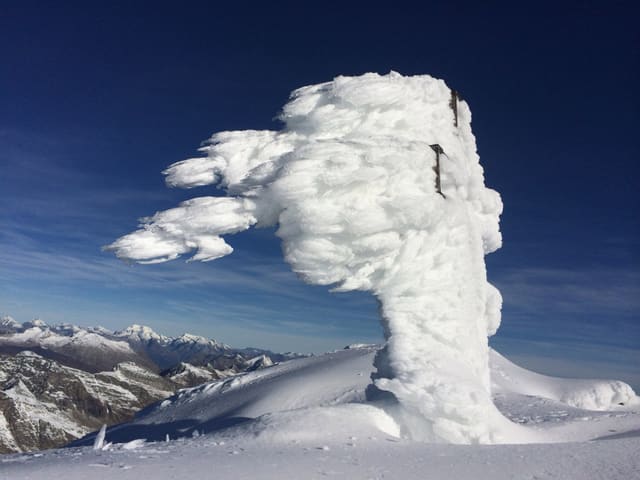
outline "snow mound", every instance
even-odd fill
[[[602,411],[615,409],[620,406],[636,405],[640,406],[640,401],[631,387],[624,382],[613,380],[599,380],[555,378],[539,374],[525,369],[516,365],[494,350],[491,350],[490,359],[492,377],[492,387],[495,393],[506,392],[548,398],[580,409]]]
[[[216,434],[228,439],[260,438],[266,441],[305,441],[330,442],[332,438],[379,436],[407,438],[395,416],[391,416],[379,403],[367,401],[365,392],[373,371],[372,363],[377,350],[375,347],[350,348],[316,357],[296,359],[253,372],[184,390],[142,411],[134,421],[108,429],[107,439],[116,444],[142,438],[162,442],[166,438],[190,438],[197,430],[198,434]],[[609,435],[611,429],[618,432],[640,428],[640,415],[633,415],[633,405],[640,405],[631,401],[625,408],[610,405],[614,412],[598,412],[598,422],[591,423],[588,429],[583,426],[585,418],[594,416],[585,410],[561,404],[559,397],[553,397],[554,390],[566,383],[563,391],[568,397],[595,383],[589,380],[566,380],[533,373],[510,362],[497,353],[492,353],[492,374],[498,395],[509,394],[500,404],[502,412],[522,424],[511,423],[502,417],[491,419],[500,428],[501,443],[539,443],[540,442],[587,440]],[[533,409],[536,399],[558,398],[556,402],[546,403],[543,400]],[[90,436],[75,444],[90,445],[94,442]],[[527,420],[517,420],[524,405]]]
[[[396,422],[383,410],[374,406],[365,404],[343,404],[334,406],[306,408],[266,414],[259,417],[254,421],[224,431],[219,437],[236,441],[243,438],[256,439],[265,443],[316,442],[320,444],[333,444],[348,438],[354,439],[375,436],[387,435],[396,439],[400,437],[400,429]]]
[[[338,351],[320,356],[303,358],[288,361],[270,367],[188,389],[181,390],[173,396],[142,411],[133,422],[109,428],[109,440],[115,442],[129,441],[136,438],[146,438],[150,440],[163,440],[167,434],[172,438],[190,436],[195,429],[202,433],[208,433],[253,420],[264,415],[310,408],[365,402],[365,388],[369,384],[375,348],[363,348]]]

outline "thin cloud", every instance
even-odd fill
[[[596,311],[605,311],[611,313],[637,313],[640,308],[640,273],[634,270],[607,268],[577,269],[526,268],[504,271],[497,275],[494,281],[501,290],[506,303],[516,308],[527,310],[535,309],[542,310],[554,309],[560,312],[573,313],[592,313]]]

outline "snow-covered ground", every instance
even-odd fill
[[[393,479],[404,478],[491,479],[523,478],[628,479],[640,478],[640,400],[630,388],[620,382],[558,379],[536,374],[516,366],[497,353],[491,351],[491,370],[495,400],[501,412],[538,442],[529,444],[473,445],[453,445],[415,442],[399,436],[399,427],[385,411],[364,400],[376,348],[363,346],[320,356],[293,360],[254,372],[181,391],[174,396],[143,411],[135,421],[108,429],[103,449],[94,449],[94,436],[82,441],[87,446],[0,457],[0,480],[18,479],[153,478],[306,478]]]

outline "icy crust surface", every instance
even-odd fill
[[[296,90],[280,116],[286,126],[280,131],[239,131],[216,133],[202,152],[207,156],[178,162],[165,171],[168,185],[189,188],[215,183],[226,191],[228,197],[199,197],[143,220],[140,229],[107,246],[120,257],[146,263],[170,260],[195,250],[192,260],[210,261],[233,252],[222,236],[257,226],[279,225],[277,235],[281,238],[286,261],[308,283],[333,286],[336,291],[369,290],[380,300],[387,348],[376,360],[378,371],[375,380],[377,389],[391,392],[399,404],[388,408],[401,423],[403,434],[415,439],[464,443],[499,441],[502,419],[490,399],[487,337],[499,327],[501,294],[487,282],[483,256],[502,245],[498,224],[502,206],[498,193],[486,187],[470,125],[471,113],[465,101],[457,102],[457,126],[451,106],[451,91],[444,82],[426,75],[406,77],[393,72],[387,75],[367,74],[357,77],[338,77],[333,81]],[[436,143],[443,151],[439,158],[441,193],[436,190]]]

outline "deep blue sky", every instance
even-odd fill
[[[566,375],[617,376],[640,386],[640,260],[638,120],[639,108],[638,8],[631,2],[566,2],[559,4],[509,2],[367,3],[239,2],[236,7],[209,2],[5,2],[0,7],[0,310],[22,321],[38,316],[50,322],[64,321],[119,329],[136,321],[170,334],[190,331],[240,346],[249,344],[282,350],[319,351],[358,341],[380,341],[375,302],[366,294],[331,295],[323,288],[302,285],[281,261],[280,248],[271,231],[254,231],[233,238],[234,255],[209,264],[172,264],[130,267],[101,252],[100,247],[136,227],[137,219],[209,189],[186,192],[165,189],[160,171],[170,163],[192,156],[201,142],[217,130],[279,128],[273,119],[293,88],[343,75],[395,70],[404,74],[430,74],[444,79],[468,100],[488,185],[501,192],[505,206],[502,224],[505,246],[487,259],[490,279],[501,289],[505,300],[502,328],[492,343],[514,358],[542,370]]]

